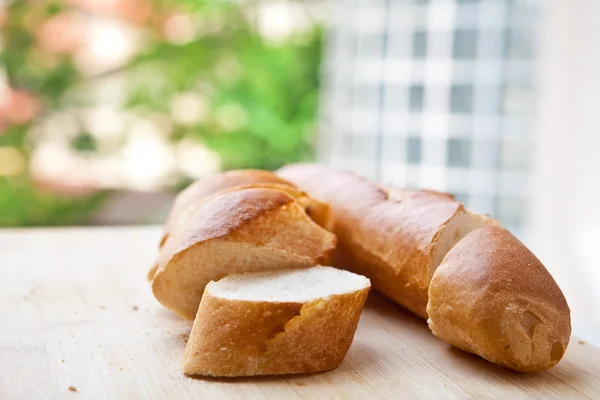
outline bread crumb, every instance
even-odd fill
[[[99,305],[98,308],[103,310],[107,308],[103,305]]]
[[[132,306],[132,310],[134,311],[138,311],[138,306],[134,306],[136,305]]]
[[[581,345],[584,345],[586,342],[582,340],[580,340],[577,342]]]
[[[60,361],[63,363],[66,361],[64,359]]]
[[[121,367],[120,366],[120,370],[123,371],[125,369]]]
[[[187,334],[183,334],[183,333],[179,335],[180,339],[181,337],[182,339],[185,343],[187,343],[189,339],[189,335]]]
[[[307,386],[307,384],[303,382],[297,382],[296,385],[299,386]]]
[[[78,387],[70,386],[68,388],[69,391],[73,392],[77,392],[77,388]]]

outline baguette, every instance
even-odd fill
[[[477,354],[494,363],[524,372],[542,371],[556,365],[562,357],[568,345],[571,331],[569,307],[561,291],[552,277],[540,262],[526,247],[504,228],[489,226],[470,233],[448,253],[434,275],[429,288],[428,321],[431,331],[440,338],[466,351]]]
[[[353,174],[311,164],[300,164],[283,168],[278,173],[313,195],[331,204],[333,230],[338,236],[339,248],[334,257],[334,264],[341,267],[345,265],[371,278],[374,287],[402,305],[428,320],[429,327],[436,336],[460,348],[478,355],[494,363],[519,371],[541,371],[556,365],[562,357],[568,344],[571,330],[570,310],[562,292],[546,269],[524,245],[493,219],[467,211],[449,195],[426,191],[387,191]]]
[[[189,215],[186,224],[180,226],[173,232],[161,251],[156,264],[157,268],[151,283],[154,295],[161,304],[187,319],[194,319],[204,288],[208,282],[233,273],[307,267],[328,262],[336,242],[335,236],[312,221],[297,200],[284,191],[270,188],[248,188],[216,194],[203,202]]]
[[[298,203],[312,220],[321,226],[327,228],[330,221],[330,214],[328,205],[310,197],[291,183],[280,178],[268,171],[252,170],[239,170],[217,174],[203,180],[196,181],[178,195],[173,205],[166,223],[164,231],[159,244],[159,250],[161,251],[175,231],[186,228],[188,221],[197,208],[213,196],[226,192],[249,188],[269,188],[283,191],[295,198]],[[158,267],[156,262],[147,273],[147,281],[152,281]]]
[[[431,191],[388,191],[350,172],[340,171],[317,164],[294,164],[279,170],[278,174],[314,197],[331,205],[332,230],[338,238],[338,248],[335,253],[333,265],[370,277],[374,287],[401,305],[423,318],[427,318],[428,287],[430,279],[446,253],[463,237],[472,230],[495,222],[488,217],[468,211],[450,195]]]
[[[165,224],[165,228],[164,233],[161,239],[160,246],[162,247],[171,233],[181,222],[186,220],[193,211],[196,204],[222,190],[234,188],[238,186],[245,186],[254,184],[273,183],[293,187],[293,184],[271,172],[259,170],[234,170],[216,174],[200,180],[196,181],[179,193],[175,200]]]
[[[343,360],[351,344],[370,285],[365,277],[328,267],[316,267],[307,269],[232,275],[207,285],[189,339],[184,356],[183,369],[187,375],[232,376],[246,376],[319,372],[336,368]]]

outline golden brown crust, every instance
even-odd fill
[[[294,185],[271,172],[260,170],[249,170],[236,170],[219,173],[197,181],[193,183],[181,192],[177,197],[173,205],[165,225],[165,233],[161,241],[161,246],[165,243],[169,235],[178,223],[178,221],[190,206],[192,206],[203,199],[223,190],[239,186],[264,183],[274,183],[284,185],[293,186]]]
[[[175,231],[160,253],[152,283],[152,290],[158,301],[184,318],[194,319],[204,286],[211,280],[218,279],[228,274],[245,270],[262,270],[307,267],[328,262],[336,244],[335,236],[312,221],[295,199],[283,191],[264,188],[250,188],[221,193],[210,198],[194,211],[187,224]]]
[[[471,232],[448,253],[434,275],[429,287],[429,326],[435,335],[452,344],[465,350],[479,355],[494,363],[524,372],[539,371],[552,367],[560,361],[568,344],[571,331],[569,307],[561,291],[549,273],[536,257],[517,239],[505,229],[497,226],[488,226]]]
[[[302,191],[290,183],[286,184],[276,183],[257,183],[253,184],[243,185],[225,189],[217,193],[222,193],[228,191],[232,191],[251,188],[257,188],[274,189],[282,191],[293,197],[304,210],[311,219],[320,226],[326,228],[331,224],[330,209],[328,204],[320,201],[309,196],[306,192]]]
[[[202,299],[186,349],[183,364],[184,373],[191,375],[230,376],[246,376],[319,372],[336,368],[342,361],[350,346],[370,287],[358,291],[319,299],[303,303],[257,302],[238,300],[229,300],[213,296],[208,288]]]
[[[254,183],[228,187],[205,197],[199,198],[184,210],[177,213],[177,221],[172,221],[165,231],[160,243],[160,252],[168,254],[173,250],[169,250],[167,244],[170,238],[174,236],[176,232],[186,229],[197,209],[213,197],[219,196],[224,193],[254,188],[259,189],[272,189],[281,191],[293,197],[311,219],[320,226],[326,229],[330,226],[331,222],[330,209],[329,205],[312,198],[306,193],[289,183]],[[147,274],[147,280],[152,281],[159,265],[154,264]],[[228,181],[232,184],[238,181]],[[252,170],[250,172],[254,173],[256,171]],[[216,187],[213,183],[212,188]]]
[[[374,287],[395,301],[426,319],[427,292],[432,266],[433,255],[436,250],[439,235],[446,223],[458,213],[464,212],[464,207],[449,195],[425,190],[405,195],[396,191],[391,198],[386,190],[350,172],[336,170],[317,164],[297,164],[282,168],[278,173],[315,197],[330,204],[334,224],[333,231],[338,238],[338,248],[334,257],[334,265],[368,276]]]

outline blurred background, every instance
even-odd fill
[[[194,180],[217,171],[240,168],[275,169],[289,162],[315,160],[356,171],[384,184],[407,188],[428,188],[451,192],[469,207],[498,218],[530,246],[557,279],[574,309],[574,319],[600,321],[600,264],[594,253],[600,242],[600,2],[594,0],[368,0],[306,1],[2,0],[0,8],[0,227],[162,223],[177,191]]]

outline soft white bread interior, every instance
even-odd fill
[[[184,318],[194,319],[205,285],[209,282],[233,273],[308,267],[318,264],[327,263],[336,243],[335,236],[312,221],[296,199],[283,191],[269,188],[248,188],[216,194],[205,201],[190,215],[186,224],[179,225],[161,250],[157,263],[157,269],[152,281],[152,290],[158,301]]]
[[[433,276],[429,289],[429,303],[427,309],[429,317],[429,327],[436,336],[460,348],[478,355],[494,363],[524,372],[542,371],[555,365],[560,361],[567,347],[571,333],[570,310],[561,290],[543,265],[521,242],[505,229],[497,226],[488,226],[472,232],[450,250]]]
[[[338,238],[338,247],[334,256],[334,266],[345,268],[369,277],[374,287],[395,301],[423,318],[427,318],[426,310],[429,282],[434,272],[448,250],[469,232],[482,226],[496,223],[491,218],[468,211],[450,195],[426,190],[406,191],[395,189],[384,189],[353,173],[317,164],[295,164],[279,169],[279,174],[316,198],[330,204],[332,220],[331,228]]]
[[[183,363],[184,373],[191,375],[227,376],[246,376],[318,372],[333,369],[341,363],[351,344],[359,320],[360,314],[370,288],[369,280],[362,276],[333,268],[317,266],[313,268],[233,275],[207,285],[188,341]]]

